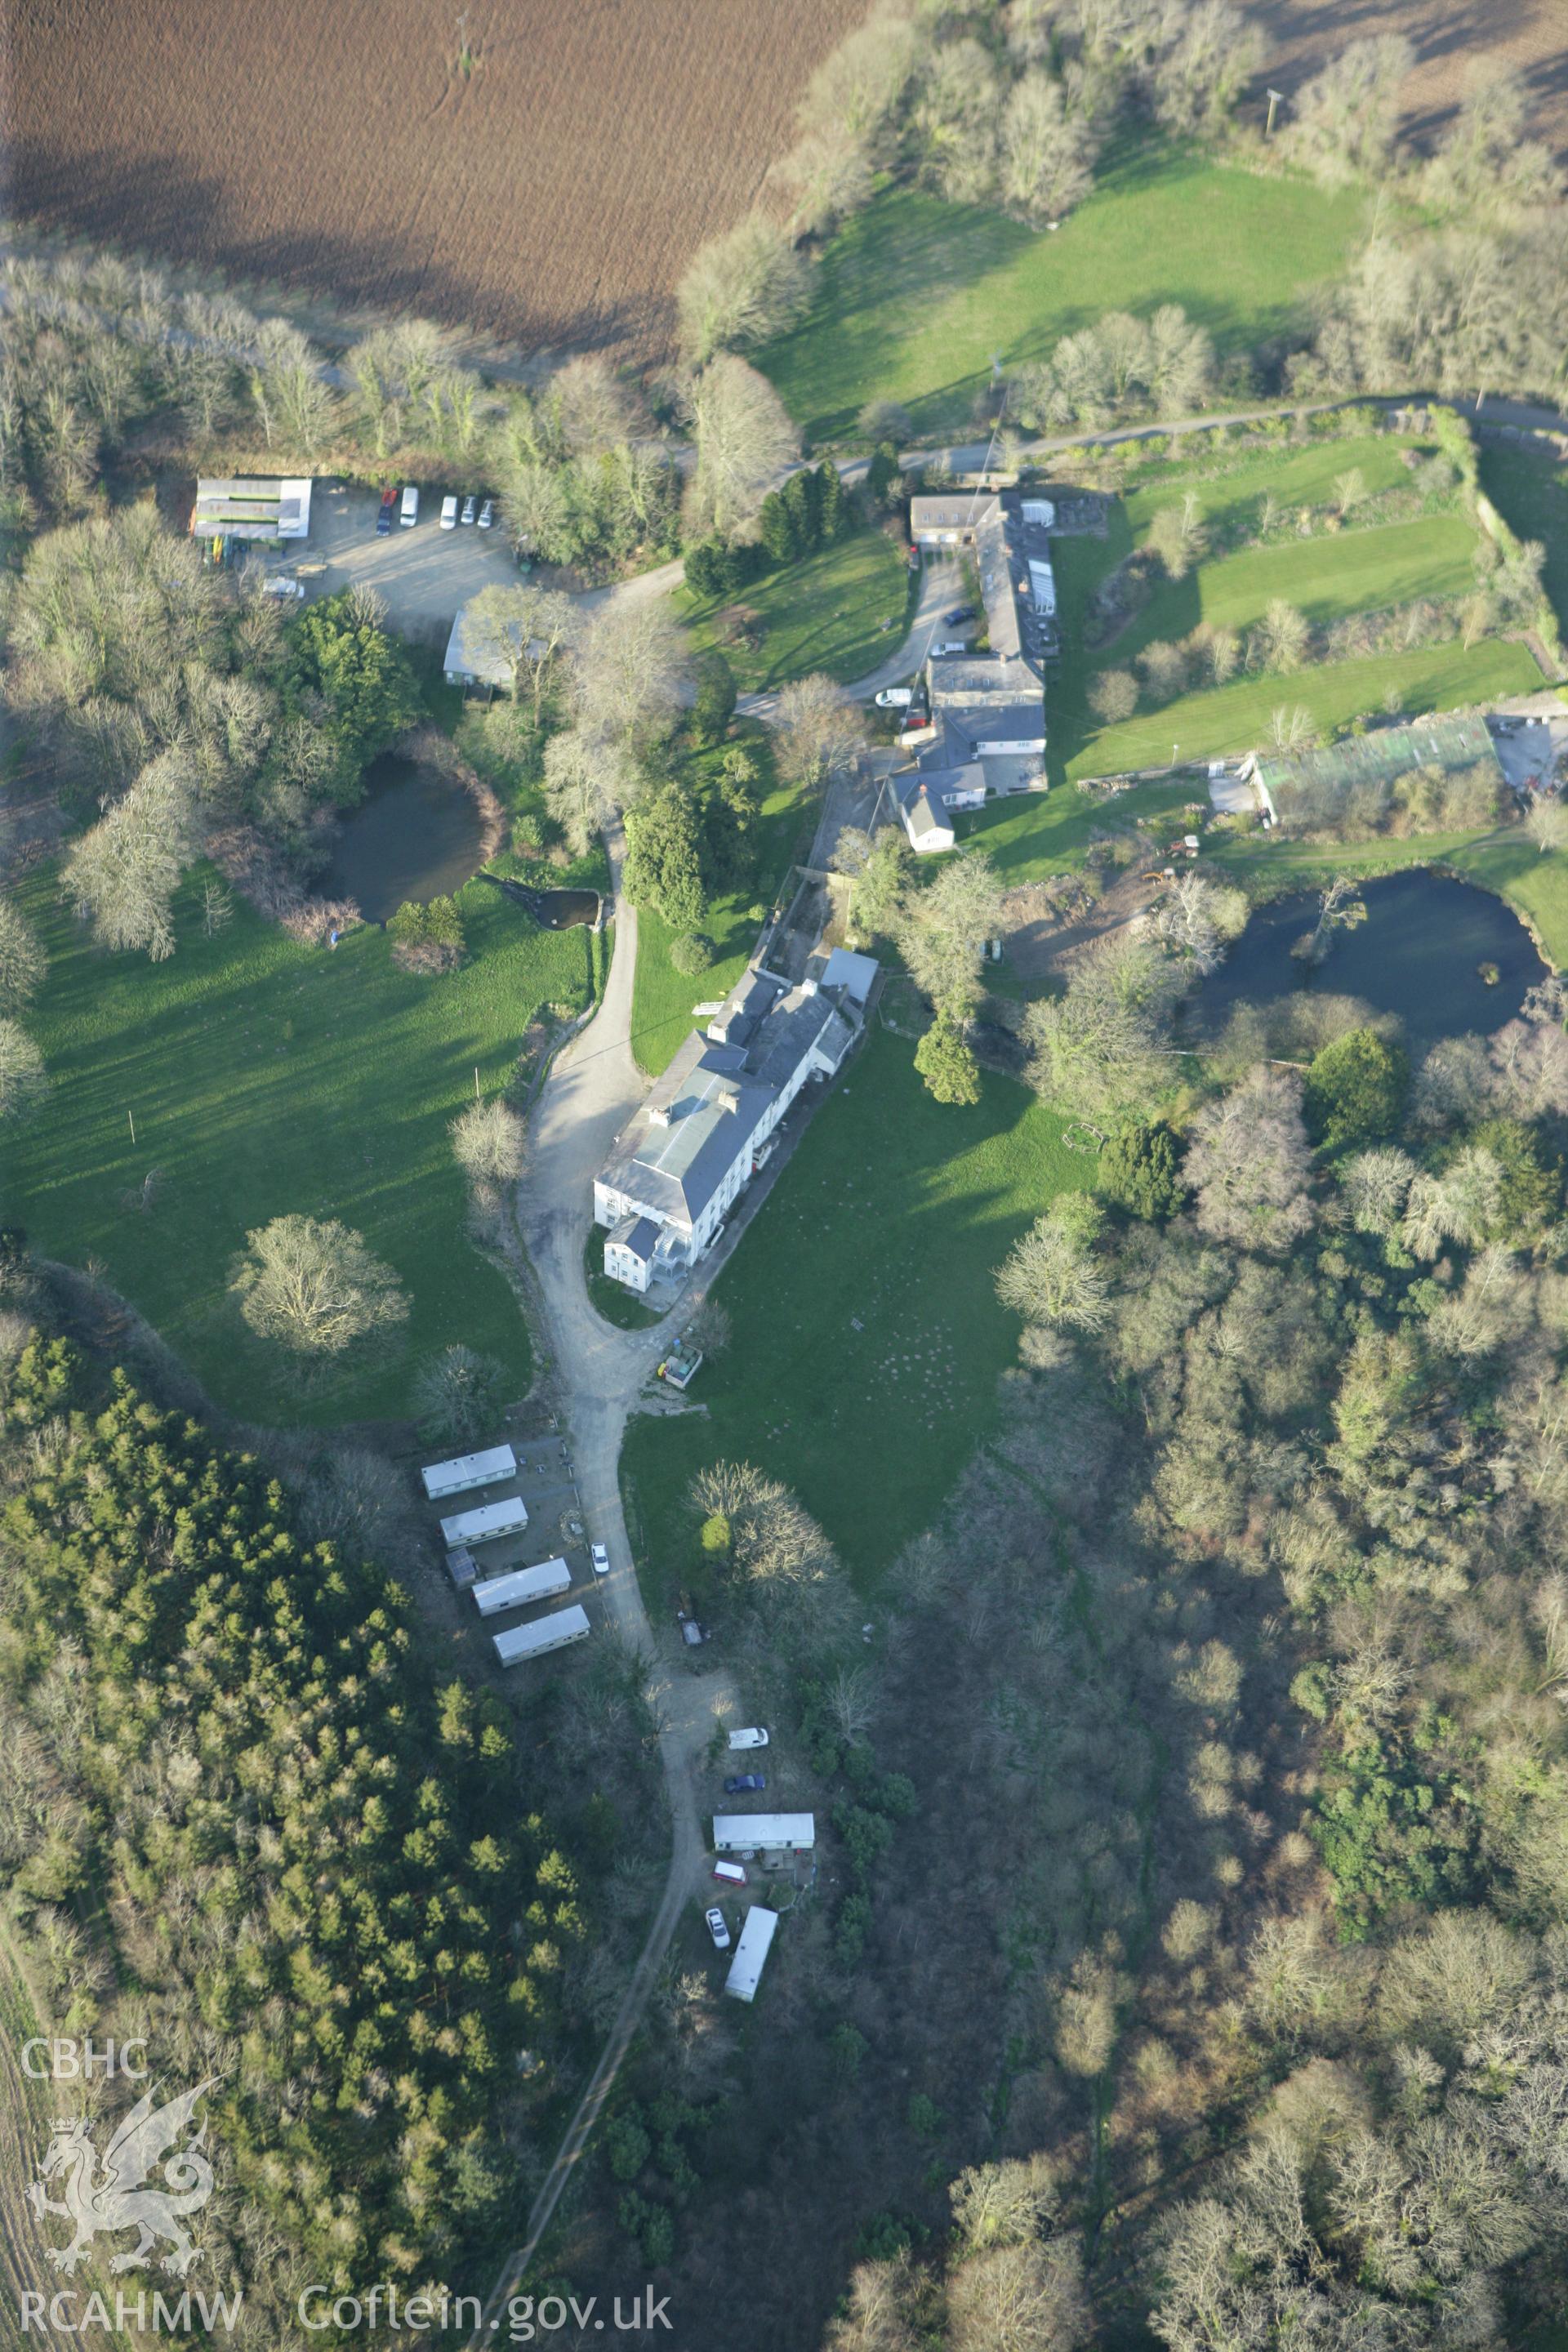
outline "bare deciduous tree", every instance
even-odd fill
[[[1202,1112],[1194,1123],[1184,1171],[1196,1194],[1195,1214],[1200,1229],[1216,1240],[1270,1254],[1285,1252],[1311,1227],[1311,1153],[1300,1111],[1300,1085],[1292,1073],[1260,1068],[1219,1104]]]
[[[627,746],[643,734],[666,729],[678,712],[684,666],[686,640],[663,599],[613,599],[597,612],[577,646],[574,691],[580,730],[590,741]]]
[[[260,1335],[307,1355],[338,1354],[363,1337],[407,1319],[409,1303],[391,1270],[374,1255],[361,1235],[339,1223],[291,1214],[248,1233],[246,1250],[233,1261],[228,1282],[247,1324]]]
[[[787,683],[778,693],[776,711],[780,738],[778,760],[779,772],[789,780],[819,786],[851,771],[869,741],[863,711],[835,681],[818,673]]]
[[[633,796],[640,780],[629,754],[619,745],[595,740],[575,729],[552,737],[544,751],[543,793],[548,814],[560,826],[572,855],[582,856]]]
[[[468,1177],[496,1184],[514,1181],[521,1173],[525,1160],[525,1127],[521,1116],[500,1097],[470,1104],[448,1128],[455,1157]]]
[[[1110,1318],[1110,1286],[1105,1268],[1096,1258],[1093,1246],[1097,1221],[1092,1203],[1070,1195],[1041,1215],[1014,1246],[996,1276],[996,1292],[1002,1303],[1031,1323],[1043,1323],[1087,1332],[1101,1329]]]
[[[1321,180],[1335,185],[1360,174],[1375,179],[1384,172],[1393,157],[1403,86],[1415,60],[1415,47],[1401,35],[1383,35],[1352,41],[1302,89],[1295,102],[1295,119],[1289,134],[1289,146]]]
[[[681,412],[692,430],[698,462],[688,493],[689,521],[697,530],[709,530],[726,534],[754,513],[766,488],[799,452],[798,435],[772,384],[759,372],[732,353],[721,353],[685,380],[680,395]]]
[[[174,953],[173,899],[195,845],[195,795],[188,761],[182,753],[169,751],[150,763],[121,803],[76,844],[64,869],[64,886],[79,910],[92,919],[97,936],[111,950],[145,951],[153,961],[163,961]]]
[[[772,338],[795,321],[809,299],[809,276],[806,261],[786,231],[756,211],[700,249],[679,283],[677,298],[682,351],[690,366],[702,369],[719,352],[750,347]]]
[[[11,900],[0,897],[0,1013],[14,1014],[25,1010],[36,996],[47,974],[47,960],[44,948],[32,929]]]

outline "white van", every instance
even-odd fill
[[[458,499],[455,494],[449,494],[444,499],[439,518],[439,525],[442,530],[453,530],[458,527]]]
[[[769,1745],[769,1732],[763,1727],[746,1727],[731,1730],[728,1736],[728,1745],[731,1750],[741,1750],[763,1748]]]
[[[713,1878],[724,1884],[744,1885],[748,1884],[747,1873],[743,1865],[738,1863],[720,1860],[714,1864],[711,1874]]]
[[[419,506],[419,492],[416,485],[405,485],[402,492],[400,509],[400,527],[412,528],[417,523]]]

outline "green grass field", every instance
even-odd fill
[[[1542,541],[1546,550],[1544,584],[1561,627],[1568,630],[1568,466],[1557,461],[1543,449],[1483,441],[1480,446],[1480,486],[1521,539]]]
[[[1287,325],[1308,289],[1342,271],[1363,223],[1360,194],[1328,194],[1301,180],[1262,178],[1145,142],[1104,173],[1089,199],[1054,233],[1031,231],[991,211],[950,204],[910,187],[886,190],[827,246],[814,303],[799,327],[764,350],[759,361],[813,445],[849,434],[861,405],[874,398],[898,399],[910,410],[917,436],[966,426],[996,354],[1006,367],[1046,354],[1059,338],[1121,307],[1146,314],[1160,302],[1176,302],[1209,328],[1224,352],[1247,346]]]
[[[1205,562],[1182,581],[1163,580],[1144,607],[1108,650],[1118,667],[1128,664],[1143,646],[1156,640],[1181,638],[1201,624],[1243,630],[1262,617],[1271,601],[1284,600],[1318,625],[1356,612],[1379,610],[1422,596],[1454,596],[1473,586],[1474,529],[1458,515],[1436,515],[1300,541],[1267,543]]]
[[[881,531],[865,527],[748,585],[732,600],[705,600],[681,587],[674,602],[699,648],[715,644],[714,624],[718,613],[731,601],[755,613],[761,635],[756,651],[725,643],[720,646],[742,692],[763,692],[811,673],[823,673],[846,685],[869,674],[888,657],[905,632],[918,576],[910,573],[893,541]]]
[[[877,1031],[824,1104],[716,1287],[734,1325],[730,1350],[703,1368],[692,1395],[708,1415],[633,1422],[622,1466],[644,1542],[646,1590],[651,1609],[666,1612],[685,1565],[684,1490],[693,1469],[714,1458],[750,1458],[790,1486],[826,1528],[857,1582],[868,1586],[910,1536],[928,1523],[992,1420],[999,1373],[1016,1360],[1017,1321],[995,1301],[992,1276],[1014,1241],[1057,1192],[1089,1183],[1093,1165],[1062,1145],[1064,1125],[1017,1083],[987,1076],[979,1105],[961,1109],[935,1105],[914,1071],[910,1043]]]
[[[704,928],[717,952],[714,965],[691,978],[676,972],[668,959],[674,933],[653,908],[639,908],[632,1027],[633,1050],[639,1066],[650,1077],[663,1071],[691,1026],[691,1006],[722,997],[738,980],[755,944],[762,920],[752,910],[771,904],[789,868],[805,848],[816,810],[799,788],[774,782],[771,744],[763,728],[753,722],[741,722],[736,732],[757,753],[767,789],[763,803],[756,877],[742,889],[710,900]],[[695,775],[718,764],[721,751],[696,755],[689,765]]]
[[[396,970],[384,934],[370,926],[350,934],[334,953],[303,947],[238,904],[230,926],[212,940],[201,935],[201,872],[187,878],[178,903],[178,952],[166,964],[101,953],[58,904],[53,873],[39,872],[18,896],[47,943],[52,966],[32,1026],[55,1084],[44,1110],[11,1142],[5,1184],[5,1215],[24,1224],[38,1251],[81,1266],[92,1261],[156,1328],[222,1406],[254,1421],[320,1425],[404,1414],[416,1360],[458,1340],[501,1359],[519,1394],[529,1379],[531,1350],[509,1284],[465,1239],[465,1188],[447,1143],[447,1125],[479,1086],[490,1095],[510,1076],[532,1013],[545,1002],[584,1006],[591,992],[588,932],[545,933],[484,884],[470,883],[459,897],[471,959],[457,974],[420,979]],[[402,1330],[312,1386],[281,1352],[250,1335],[226,1297],[226,1269],[248,1229],[290,1211],[343,1221],[391,1264],[412,1297],[412,1316]],[[152,1209],[144,1213],[128,1200],[151,1169],[161,1171]]]
[[[1152,467],[1145,478],[1133,477],[1121,499],[1129,539],[1142,540],[1154,515],[1163,508],[1179,504],[1191,490],[1205,519],[1218,529],[1237,521],[1256,522],[1266,493],[1272,491],[1283,509],[1321,508],[1335,501],[1335,479],[1352,468],[1360,470],[1369,497],[1408,485],[1410,476],[1402,453],[1417,444],[1409,436],[1375,433],[1342,437],[1326,435],[1296,446],[1286,441],[1272,442],[1259,451],[1248,451],[1221,472],[1175,458]],[[1204,435],[1193,446],[1212,457],[1224,461],[1226,445]]]

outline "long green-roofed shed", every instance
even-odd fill
[[[1502,773],[1486,721],[1475,714],[1422,719],[1408,725],[1377,730],[1323,749],[1300,753],[1257,754],[1252,772],[1278,814],[1287,816],[1293,799],[1350,791],[1367,782],[1388,785],[1399,775],[1423,768],[1436,768],[1452,774],[1484,765],[1501,784]]]

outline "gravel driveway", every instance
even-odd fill
[[[297,560],[305,570],[312,600],[363,581],[384,597],[391,627],[415,641],[444,644],[458,608],[486,585],[519,578],[506,535],[499,530],[482,532],[474,525],[444,531],[439,526],[440,493],[423,490],[419,522],[406,530],[395,522],[391,533],[378,538],[375,529],[380,501],[376,492],[319,481],[313,491],[309,544]],[[309,566],[324,562],[325,572],[311,576]]]

